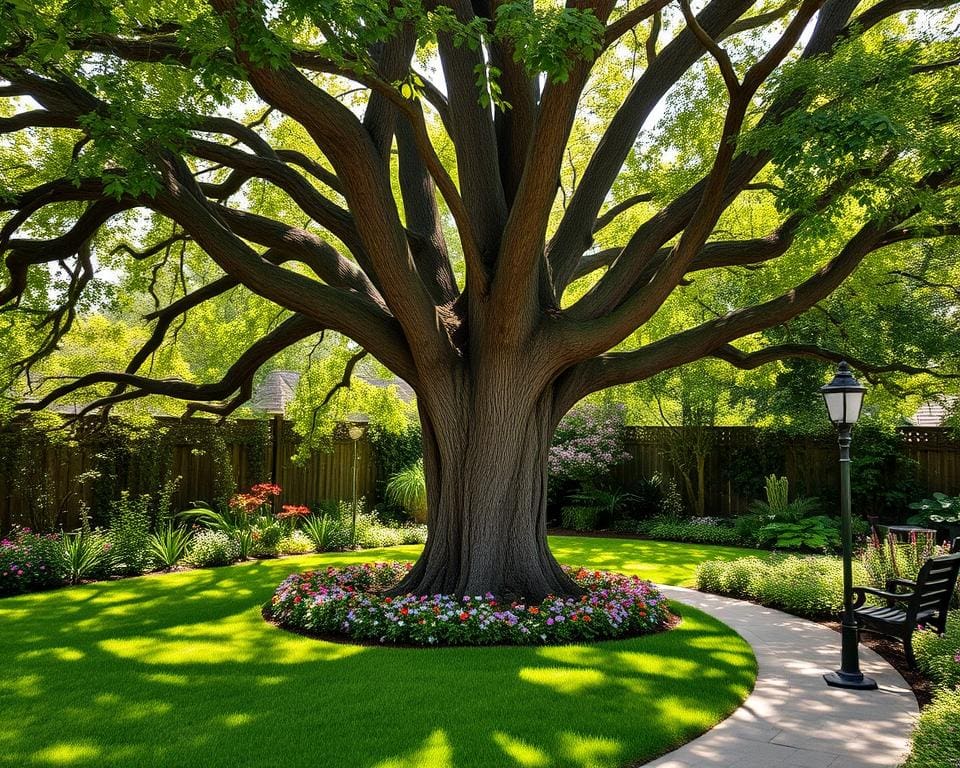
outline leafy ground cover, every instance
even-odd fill
[[[751,689],[757,670],[749,646],[723,624],[684,606],[681,626],[669,632],[621,641],[556,647],[408,649],[333,644],[293,635],[264,622],[259,610],[281,580],[292,571],[380,559],[414,559],[419,547],[399,547],[384,551],[315,555],[88,585],[0,600],[0,643],[7,663],[0,684],[0,764],[23,766],[317,765],[371,768],[501,766],[616,766],[640,762],[692,738],[735,709]],[[641,541],[559,538],[552,543],[565,562],[615,569],[660,581],[690,583],[696,562],[717,552]]]

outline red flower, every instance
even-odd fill
[[[470,617],[468,613],[466,612],[461,612],[459,616],[460,620],[463,621],[467,621]]]
[[[256,510],[264,503],[265,499],[256,495],[246,494],[236,494],[230,499],[229,506],[246,514],[250,514]]]
[[[409,611],[407,607],[403,607],[400,609],[400,613],[405,616],[408,615]]]
[[[390,597],[386,597],[384,601],[387,604],[391,604],[392,602],[392,598]]]
[[[282,491],[281,487],[275,484],[267,483],[261,483],[252,486],[250,490],[252,494],[260,496],[278,496]]]
[[[275,516],[279,519],[284,519],[296,517],[305,517],[310,515],[310,509],[304,505],[299,505],[287,504],[282,506],[282,510]]]

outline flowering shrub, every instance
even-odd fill
[[[277,515],[277,518],[282,520],[287,519],[292,519],[303,518],[310,514],[310,508],[304,505],[285,504]]]
[[[63,582],[62,561],[59,539],[56,535],[42,536],[24,528],[14,530],[9,537],[0,541],[0,595],[18,594],[56,586]]]
[[[630,458],[623,446],[625,409],[622,404],[603,407],[587,402],[568,413],[560,423],[555,433],[548,460],[550,474],[557,478],[591,482],[610,473],[611,467]]]
[[[229,500],[228,505],[231,511],[236,515],[251,515],[258,512],[266,513],[266,509],[272,497],[279,496],[282,491],[280,486],[269,483],[260,483],[251,487],[248,493],[237,493]]]
[[[309,536],[305,533],[295,529],[293,532],[282,537],[279,541],[277,547],[278,554],[290,555],[297,554],[307,554],[315,551],[315,545]]]
[[[448,595],[386,597],[378,593],[398,582],[412,566],[402,563],[376,563],[292,574],[280,584],[266,610],[279,625],[317,633],[346,635],[356,640],[424,645],[552,644],[630,636],[664,629],[669,616],[666,599],[647,581],[608,572],[565,569],[587,593],[577,598],[549,597],[538,603],[500,602],[491,595],[458,598]]]
[[[236,540],[225,532],[212,530],[202,530],[194,534],[186,560],[187,564],[197,567],[211,567],[228,565],[239,559],[240,551]]]

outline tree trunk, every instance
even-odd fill
[[[563,571],[549,550],[546,534],[547,460],[554,427],[550,396],[543,396],[531,404],[522,376],[513,375],[513,384],[500,386],[463,404],[450,397],[451,407],[443,411],[434,403],[419,401],[424,447],[424,464],[428,495],[428,539],[423,553],[408,577],[392,592],[413,594],[494,595],[499,599],[541,600],[548,595],[567,596],[583,593]]]

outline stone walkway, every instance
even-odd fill
[[[646,765],[651,768],[896,768],[908,751],[910,736],[918,710],[914,695],[899,673],[872,650],[860,646],[862,670],[879,683],[878,691],[852,691],[826,687],[821,675],[838,667],[840,657],[840,635],[825,627],[763,606],[676,587],[660,587],[667,597],[696,607],[726,623],[751,644],[760,668],[755,689],[737,712],[701,737]]]

